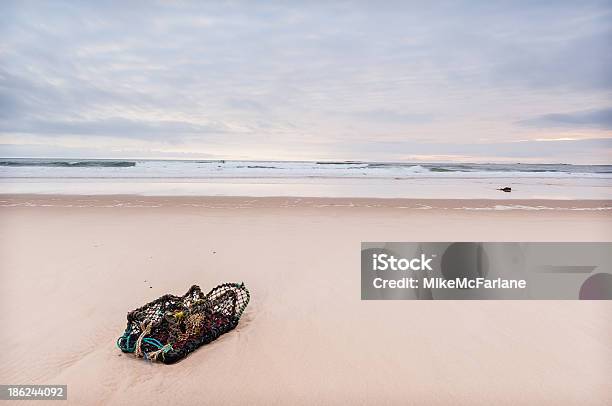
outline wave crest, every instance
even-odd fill
[[[0,160],[0,166],[17,167],[132,167],[136,165],[136,162],[132,161],[102,161],[96,160],[74,161],[27,161],[5,160]]]

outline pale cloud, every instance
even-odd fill
[[[598,109],[564,113],[558,113],[546,114],[523,121],[522,124],[537,127],[588,128],[599,128],[608,130],[612,130],[612,108]]]

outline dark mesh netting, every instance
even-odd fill
[[[139,357],[170,364],[178,361],[202,345],[206,344],[236,327],[242,314],[250,299],[250,295],[244,284],[226,283],[216,287],[205,295],[197,285],[192,286],[184,296],[165,295],[127,314],[128,323],[125,332],[117,341],[117,345],[124,353],[133,353]]]

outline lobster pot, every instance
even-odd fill
[[[124,333],[117,341],[117,346],[125,353],[132,353],[138,357],[170,364],[180,360],[199,347],[210,342],[236,327],[250,299],[250,295],[243,283],[226,283],[216,287],[205,295],[200,288],[194,284],[184,296],[165,295],[127,314],[127,326]]]

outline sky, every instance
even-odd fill
[[[210,1],[206,2],[168,1],[128,2],[0,1],[0,157],[135,158],[289,160],[442,161],[487,162],[612,163],[612,1],[443,1],[435,2],[297,1],[275,2]]]

